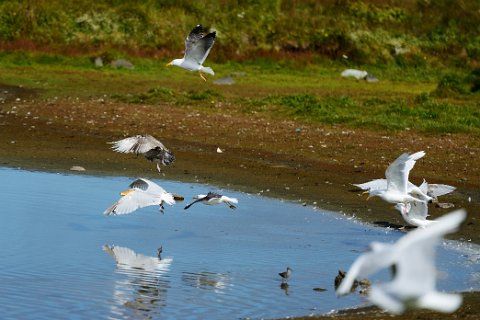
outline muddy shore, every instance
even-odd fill
[[[0,165],[27,169],[66,172],[74,165],[82,166],[87,170],[80,174],[141,176],[145,177],[163,177],[175,180],[206,183],[274,197],[281,197],[309,205],[342,212],[376,225],[397,227],[405,224],[392,206],[377,199],[366,200],[351,184],[382,177],[388,164],[403,152],[426,151],[427,155],[417,163],[411,174],[411,181],[420,184],[423,178],[432,183],[444,183],[456,186],[458,190],[440,200],[454,204],[456,208],[466,208],[469,216],[460,231],[450,238],[480,243],[480,170],[479,166],[480,142],[466,134],[424,135],[409,131],[389,133],[276,119],[259,115],[239,113],[234,108],[223,105],[214,105],[210,109],[167,105],[147,105],[127,104],[108,99],[79,100],[72,98],[41,100],[28,92],[20,97],[6,97],[0,108]],[[134,156],[112,153],[107,142],[130,135],[148,133],[157,137],[176,154],[177,160],[173,166],[164,168],[162,176],[157,173],[154,164]],[[454,314],[455,318],[468,318],[479,313],[478,294],[469,294],[461,311]],[[361,318],[383,319],[391,317],[369,308]],[[431,207],[429,214],[434,218],[453,210]],[[422,313],[414,313],[401,319],[422,319]],[[222,153],[216,153],[217,146],[223,149]],[[341,317],[358,317],[355,313]]]

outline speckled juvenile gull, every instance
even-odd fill
[[[169,150],[158,140],[152,136],[147,134],[148,135],[138,135],[126,138],[118,141],[110,142],[114,151],[122,153],[128,153],[143,154],[146,159],[153,162],[157,162],[157,169],[160,173],[160,163],[166,166],[172,164],[176,159],[174,154]]]

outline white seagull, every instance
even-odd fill
[[[221,203],[225,203],[227,205],[232,209],[236,209],[236,207],[231,203],[238,204],[238,200],[235,198],[230,198],[230,197],[211,192],[210,192],[206,195],[201,194],[194,197],[196,200],[189,204],[184,208],[185,210],[189,208],[194,204],[200,202],[207,205],[216,205]]]
[[[175,161],[175,155],[164,146],[161,142],[150,135],[137,135],[109,143],[113,144],[112,149],[117,152],[124,153],[128,153],[143,154],[146,159],[153,162],[157,162],[157,169],[160,173],[160,164],[169,165]]]
[[[432,224],[436,223],[436,220],[427,220],[428,214],[428,207],[426,202],[420,201],[413,201],[415,202],[397,203],[395,207],[401,214],[404,220],[409,224],[421,228],[425,228]]]
[[[171,205],[175,204],[174,195],[165,191],[162,187],[151,181],[144,178],[141,178],[136,180],[129,185],[129,190],[121,192],[122,197],[115,203],[104,211],[104,214],[109,215],[117,215],[128,214],[138,209],[149,206],[158,205],[160,206],[160,210],[163,214],[164,207],[164,203]]]
[[[172,65],[180,67],[190,71],[198,71],[202,79],[206,82],[206,78],[202,74],[202,72],[214,75],[214,71],[209,67],[205,67],[202,65],[214,44],[216,36],[216,31],[212,32],[205,35],[202,25],[198,25],[190,32],[185,41],[185,56],[181,59],[174,59],[165,66],[170,66]]]
[[[443,184],[430,184],[424,179],[421,185],[417,187],[417,186],[410,182],[407,183],[407,190],[409,194],[414,195],[420,195],[419,199],[420,198],[424,198],[428,200],[427,197],[431,197],[435,202],[438,201],[438,197],[439,197],[452,192],[457,188],[452,186]],[[387,187],[387,179],[376,179],[360,184],[351,184],[363,190],[367,191],[386,189]]]
[[[466,216],[465,210],[458,210],[437,219],[436,223],[424,229],[417,229],[405,235],[393,244],[373,242],[371,246],[372,251],[363,254],[357,258],[350,268],[336,292],[340,295],[348,294],[354,281],[368,276],[382,269],[395,265],[396,267],[392,281],[373,285],[368,292],[368,299],[377,306],[393,314],[401,314],[408,307],[424,308],[446,313],[451,313],[458,309],[463,301],[461,295],[444,293],[436,290],[435,246],[440,242],[444,235],[456,231]]]
[[[369,195],[368,199],[372,197],[377,196],[381,198],[385,201],[393,204],[410,201],[420,200],[430,202],[432,202],[432,198],[424,194],[419,188],[415,186],[409,190],[408,185],[409,172],[413,167],[418,159],[422,158],[425,154],[424,150],[410,155],[406,153],[399,156],[395,161],[390,164],[385,173],[387,184],[386,189],[379,189],[369,190]]]

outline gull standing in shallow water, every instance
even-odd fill
[[[214,44],[216,36],[216,31],[212,32],[205,35],[202,25],[198,25],[190,32],[185,41],[185,56],[181,59],[174,59],[165,66],[170,66],[172,65],[180,67],[190,71],[199,71],[200,77],[205,81],[207,80],[202,74],[202,72],[214,75],[214,71],[209,67],[205,67],[202,65]]]
[[[368,299],[377,306],[393,314],[401,314],[409,307],[424,308],[446,313],[451,313],[458,309],[463,301],[461,295],[444,293],[436,290],[435,246],[440,242],[444,235],[456,231],[466,216],[465,210],[458,210],[436,219],[436,223],[424,229],[417,229],[405,235],[393,244],[389,244],[374,242],[370,245],[372,250],[359,256],[351,266],[342,282],[336,291],[338,295],[344,295],[349,293],[355,280],[368,276],[380,270],[395,265],[395,271],[392,281],[373,285],[368,292]]]
[[[428,214],[428,207],[426,203],[422,201],[413,201],[415,202],[397,203],[395,207],[401,214],[404,220],[409,224],[421,228],[425,228],[432,224],[437,222],[434,220],[427,220]]]
[[[129,185],[130,189],[121,193],[122,197],[110,207],[104,211],[104,214],[109,215],[117,215],[128,214],[138,209],[149,206],[158,205],[160,206],[160,210],[163,214],[164,208],[164,203],[171,205],[175,204],[174,195],[165,191],[162,187],[151,181],[143,178],[141,178],[136,180]]]
[[[385,201],[394,204],[403,202],[419,200],[428,202],[432,202],[432,198],[423,193],[418,187],[413,188],[409,191],[408,184],[409,173],[415,164],[417,160],[421,158],[425,155],[424,150],[410,155],[406,153],[399,156],[395,161],[390,164],[385,173],[387,184],[386,189],[381,189],[369,190],[369,195],[368,199],[372,197],[377,196],[381,198]]]
[[[112,149],[117,152],[124,153],[128,153],[143,154],[146,159],[157,163],[157,169],[160,173],[160,163],[166,166],[172,164],[176,159],[174,154],[170,151],[159,141],[150,135],[138,135],[130,137],[117,141],[111,142],[109,143],[113,144]]]
[[[209,192],[206,196],[201,194],[194,197],[196,200],[189,204],[184,208],[185,210],[189,208],[194,204],[200,202],[201,202],[207,205],[214,205],[222,203],[224,203],[230,207],[232,209],[236,209],[236,207],[231,203],[238,204],[238,200],[236,198],[232,198],[212,192]]]

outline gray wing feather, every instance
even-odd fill
[[[203,29],[202,25],[197,25],[190,33],[186,39],[185,44],[185,53],[184,60],[192,60],[201,65],[207,57],[215,41],[216,32],[212,32],[204,36]]]

